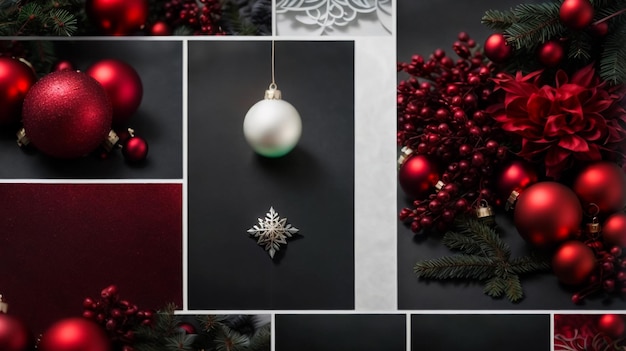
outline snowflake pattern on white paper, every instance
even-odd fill
[[[287,245],[287,238],[290,238],[300,230],[287,223],[287,218],[280,218],[278,213],[271,206],[269,211],[263,219],[258,218],[258,224],[247,230],[247,232],[255,238],[257,238],[257,243],[265,249],[269,254],[271,258],[274,258],[275,253],[280,250],[280,244]]]
[[[387,33],[391,34],[392,20],[392,0],[278,0],[276,6],[276,14],[294,14],[296,22],[316,27],[316,35],[331,34],[336,31],[337,27],[346,27],[357,22],[363,15],[375,13],[377,19]]]

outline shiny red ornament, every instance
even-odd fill
[[[87,69],[86,73],[98,81],[103,86],[109,97],[113,110],[113,124],[118,125],[127,123],[137,110],[141,102],[143,94],[143,86],[139,75],[133,67],[122,61],[114,59],[105,59],[95,63]]]
[[[552,267],[554,273],[560,282],[569,285],[579,285],[586,282],[596,266],[596,259],[593,250],[583,243],[575,240],[564,242],[556,251],[552,260]]]
[[[147,158],[148,150],[148,145],[146,141],[140,137],[134,136],[130,138],[123,144],[122,153],[126,160],[130,162],[139,162],[143,161]]]
[[[31,349],[34,340],[33,339],[25,324],[20,320],[10,315],[0,313],[0,350],[5,351],[26,351]]]
[[[105,91],[97,81],[85,74],[77,71],[64,70],[48,74],[39,80],[30,90],[26,96],[23,107],[22,118],[27,137],[40,151],[54,157],[63,158],[75,158],[84,156],[98,147],[106,138],[111,128],[111,106]]]
[[[607,218],[602,227],[602,237],[604,242],[612,246],[616,246],[626,248],[626,213],[616,213]]]
[[[23,101],[28,91],[36,81],[36,77],[32,69],[27,64],[20,60],[7,57],[0,57],[0,125],[5,125],[19,121],[20,114]]]
[[[148,0],[86,0],[86,13],[96,26],[105,34],[118,36],[131,34],[141,29],[144,25],[148,16]]]
[[[626,323],[622,315],[614,314],[603,314],[598,320],[597,326],[599,331],[613,338],[618,339],[626,337]]]
[[[183,322],[178,325],[178,328],[182,329],[186,334],[195,334],[197,333],[196,329],[192,324],[184,322]]]
[[[533,165],[526,161],[520,160],[514,160],[503,167],[498,176],[497,181],[497,187],[499,198],[505,201],[514,190],[519,191],[528,187],[538,181],[538,175]]]
[[[555,67],[559,65],[563,59],[564,55],[564,49],[560,42],[556,41],[548,41],[540,46],[538,54],[539,60],[543,65],[550,68]]]
[[[512,54],[512,47],[508,45],[505,38],[503,34],[499,33],[496,33],[489,36],[485,42],[484,47],[484,52],[487,57],[493,62],[500,63],[504,62],[510,58]]]
[[[157,21],[151,26],[150,30],[150,34],[154,36],[167,36],[171,35],[171,30],[168,24],[162,21]]]
[[[520,235],[527,241],[535,247],[543,249],[552,247],[571,238],[578,232],[582,221],[582,208],[576,195],[568,188],[560,183],[552,182],[540,182],[529,187],[521,193],[517,201],[514,212],[514,223]]]
[[[111,347],[110,342],[103,329],[93,322],[83,318],[69,318],[56,322],[43,334],[37,350],[44,351],[110,351]]]
[[[573,189],[583,203],[584,207],[592,203],[596,204],[601,212],[607,214],[622,210],[626,204],[626,173],[618,166],[611,162],[602,161],[587,166],[576,178]]]
[[[594,10],[592,5],[589,0],[565,0],[561,5],[559,14],[561,22],[566,26],[572,29],[579,30],[589,26],[593,20]]]
[[[59,60],[61,61],[57,61],[53,66],[51,71],[74,70],[75,70],[74,66],[72,62],[68,60]]]
[[[406,194],[415,199],[423,199],[434,190],[434,186],[439,180],[439,174],[437,165],[426,157],[422,155],[413,155],[402,164],[399,171],[399,183]]]

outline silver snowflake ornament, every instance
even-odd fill
[[[258,224],[247,230],[250,235],[257,239],[257,244],[263,247],[269,254],[272,259],[278,250],[279,251],[281,244],[287,245],[287,238],[290,238],[300,230],[287,223],[287,218],[280,218],[278,213],[271,206],[269,211],[263,219],[258,218]]]

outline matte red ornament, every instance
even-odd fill
[[[10,315],[0,313],[0,350],[5,351],[25,351],[30,350],[34,340],[24,323],[20,320]]]
[[[413,155],[402,164],[399,171],[399,183],[406,194],[416,199],[422,199],[434,190],[435,185],[439,180],[439,174],[436,164],[426,157],[422,155]]]
[[[568,187],[556,182],[540,182],[529,187],[521,193],[517,201],[514,212],[514,223],[520,235],[527,241],[535,247],[543,249],[552,247],[569,239],[578,232],[582,221],[582,208],[576,195]]]
[[[83,318],[70,318],[59,321],[54,324],[44,333],[39,345],[38,350],[43,351],[110,351],[111,347],[110,342],[103,329],[93,322]]]
[[[564,242],[556,251],[552,260],[552,267],[554,273],[560,282],[569,285],[577,285],[585,283],[595,268],[596,264],[596,259],[593,250],[583,243],[575,240]]]
[[[598,330],[603,333],[613,338],[617,339],[626,337],[626,323],[622,315],[614,314],[603,314],[598,320]]]
[[[489,36],[485,42],[484,47],[484,52],[487,57],[492,61],[497,63],[501,63],[507,60],[511,57],[512,51],[512,47],[508,45],[504,36],[500,33],[496,33]]]
[[[148,145],[146,141],[141,137],[133,136],[126,141],[123,145],[122,151],[123,155],[127,161],[134,162],[139,162],[143,161],[147,158],[148,150]]]
[[[150,34],[154,36],[167,36],[171,35],[171,30],[168,24],[162,21],[157,21],[151,26],[150,30]]]
[[[20,113],[24,99],[28,91],[36,81],[36,76],[32,69],[25,63],[17,59],[6,57],[0,57],[0,125],[5,125],[19,121]]]
[[[133,67],[122,61],[114,59],[106,59],[97,62],[87,69],[86,73],[98,81],[104,88],[111,102],[113,113],[113,124],[117,125],[126,124],[137,110],[141,102],[143,94],[143,86],[139,75]]]
[[[23,107],[22,118],[26,134],[32,143],[41,151],[51,156],[61,158],[75,158],[84,156],[98,147],[106,138],[111,128],[111,106],[105,91],[97,81],[85,74],[77,71],[64,70],[51,73],[40,79],[30,90],[26,96]]]
[[[561,4],[559,16],[564,25],[572,29],[580,30],[590,25],[593,19],[594,13],[593,7],[589,0],[566,0]]]
[[[540,46],[538,54],[539,60],[544,66],[549,67],[555,67],[559,65],[563,59],[564,55],[564,51],[563,47],[560,42],[556,41],[548,41]]]
[[[505,201],[514,190],[519,191],[528,187],[538,181],[538,176],[534,167],[528,162],[521,160],[514,160],[503,167],[497,179],[497,188],[499,197]]]
[[[626,213],[616,213],[607,218],[602,227],[602,237],[604,242],[612,246],[616,246],[626,248]]]
[[[141,29],[144,25],[148,16],[148,0],[86,0],[86,13],[95,25],[105,34],[118,36],[131,34]]]
[[[592,203],[596,204],[601,212],[607,214],[622,210],[626,204],[626,174],[620,167],[611,162],[602,161],[604,162],[598,162],[586,167],[577,177],[573,188],[575,192],[582,201],[584,206],[588,206]]]
[[[607,35],[609,31],[608,21],[606,21],[595,24],[593,24],[589,27],[589,31],[595,36],[601,38]]]

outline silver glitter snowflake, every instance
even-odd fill
[[[281,244],[287,245],[287,238],[290,238],[300,230],[287,223],[287,218],[280,218],[278,213],[271,206],[269,211],[263,219],[258,218],[258,224],[247,230],[248,233],[257,239],[257,243],[265,249],[269,254],[272,259],[278,250],[279,251]]]

